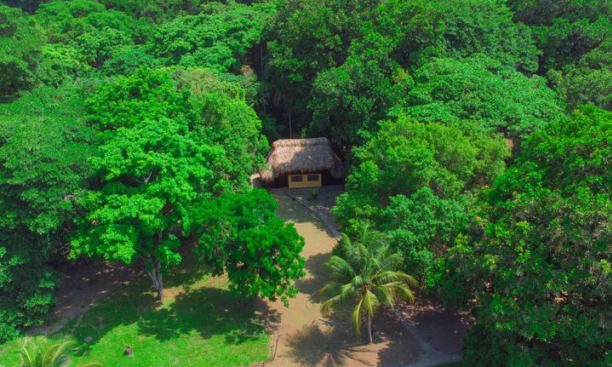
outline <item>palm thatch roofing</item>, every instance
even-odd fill
[[[275,141],[272,145],[272,149],[268,155],[266,161],[266,167],[260,170],[260,176],[263,181],[270,182],[284,174],[317,172],[325,170],[329,170],[332,176],[336,178],[341,178],[344,174],[344,169],[341,161],[338,156],[334,153],[327,138],[321,138],[299,139],[282,139]]]

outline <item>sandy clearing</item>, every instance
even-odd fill
[[[356,337],[346,315],[337,314],[328,317],[321,314],[320,303],[315,292],[325,283],[326,271],[324,264],[330,256],[336,240],[319,219],[314,216],[299,204],[282,194],[275,194],[279,207],[278,216],[295,223],[298,232],[305,238],[305,246],[301,254],[306,260],[306,269],[307,275],[296,284],[299,292],[296,298],[290,300],[288,309],[279,301],[268,304],[270,311],[279,316],[271,339],[272,360],[262,365],[273,367],[308,366],[316,367],[339,366],[353,367],[370,366],[394,367],[407,365],[422,358],[423,354],[401,324],[388,315],[381,314],[375,320],[375,343],[371,345],[365,344],[365,339]]]

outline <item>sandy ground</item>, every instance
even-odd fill
[[[410,320],[413,324],[420,332],[423,338],[437,351],[452,355],[460,355],[463,337],[473,322],[473,318],[466,312],[460,312],[444,309],[441,304],[429,300],[417,299],[417,303],[403,305],[399,307],[399,311],[403,318]]]
[[[317,218],[298,204],[282,194],[275,194],[279,207],[279,216],[296,224],[297,231],[305,238],[305,246],[301,254],[306,260],[306,276],[296,283],[299,293],[297,297],[289,301],[289,307],[285,307],[280,301],[268,304],[272,312],[278,316],[277,322],[273,325],[273,334],[271,340],[271,351],[273,359],[262,365],[269,366],[285,367],[294,366],[378,366],[389,367],[406,366],[422,357],[422,353],[401,324],[388,315],[381,314],[374,320],[375,332],[375,344],[367,345],[364,338],[356,337],[352,326],[347,315],[340,312],[334,315],[321,315],[320,302],[316,293],[324,283],[327,276],[324,264],[330,256],[336,240]]]

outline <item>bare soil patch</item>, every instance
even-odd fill
[[[440,303],[431,300],[421,299],[412,305],[406,304],[401,306],[397,309],[404,318],[411,321],[413,325],[417,327],[424,339],[437,351],[452,355],[459,355],[461,351],[463,337],[473,321],[471,316],[465,312],[449,310],[444,309]]]

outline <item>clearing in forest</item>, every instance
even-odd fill
[[[336,240],[320,220],[298,203],[279,192],[275,194],[279,206],[279,216],[295,223],[298,233],[305,238],[305,246],[301,254],[306,260],[306,269],[307,275],[295,284],[299,292],[296,298],[289,300],[289,307],[284,307],[281,302],[270,303],[271,312],[278,313],[278,320],[270,340],[273,359],[261,365],[271,367],[310,366],[377,366],[390,367],[405,366],[421,358],[422,354],[418,347],[418,343],[411,338],[400,323],[382,312],[375,319],[375,343],[371,345],[366,344],[366,336],[356,337],[350,319],[346,314],[322,315],[317,292],[326,281],[328,275],[324,265],[329,258]]]

